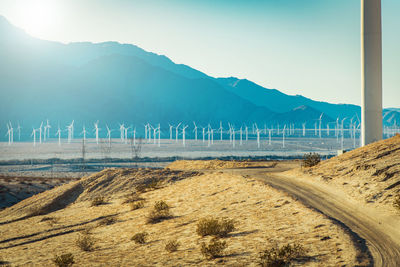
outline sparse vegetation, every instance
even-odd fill
[[[165,246],[165,250],[171,253],[177,251],[180,245],[180,243],[176,240],[171,240],[167,242]]]
[[[312,167],[320,163],[321,159],[321,156],[317,153],[307,153],[303,155],[302,166],[305,167]]]
[[[172,218],[172,214],[171,214],[169,205],[164,201],[157,201],[154,205],[153,209],[150,212],[147,218],[147,222],[152,224],[160,222],[164,220]]]
[[[115,216],[108,216],[110,217],[106,217],[100,220],[98,224],[99,224],[99,226],[109,225],[113,224],[117,221]]]
[[[140,209],[144,207],[144,201],[139,201],[137,202],[131,203],[131,210],[135,210]]]
[[[221,241],[216,238],[214,238],[208,243],[210,244],[207,244],[203,242],[201,244],[201,252],[205,258],[210,259],[211,259],[224,256],[223,255],[223,252],[227,246],[227,245],[226,241]]]
[[[123,204],[137,202],[137,201],[141,201],[146,200],[140,196],[140,195],[135,192],[133,192],[131,193],[126,196],[124,202],[123,200]]]
[[[80,234],[76,240],[76,245],[83,251],[89,252],[94,250],[94,246],[95,242],[94,238],[88,233],[90,232],[85,232],[87,233]]]
[[[92,206],[97,206],[105,204],[106,202],[105,198],[102,196],[97,196],[92,200],[91,205]]]
[[[145,244],[146,242],[147,236],[148,238],[148,233],[146,232],[140,232],[142,233],[137,233],[130,239],[133,240],[135,243],[140,244]]]
[[[75,263],[73,255],[70,253],[66,253],[68,254],[63,254],[59,256],[57,255],[56,254],[53,260],[54,264],[59,267],[67,267],[71,266]]]
[[[398,194],[395,198],[393,204],[393,206],[399,210],[400,210],[400,193],[398,193]]]
[[[203,237],[209,235],[217,237],[227,237],[229,233],[235,230],[235,221],[230,219],[224,218],[218,220],[218,219],[214,218],[210,217],[212,218],[204,218],[200,220],[197,224],[197,228],[196,230],[197,234]]]
[[[260,253],[260,258],[259,265],[265,267],[274,267],[287,266],[296,259],[300,258],[305,256],[305,251],[303,247],[299,244],[288,244],[281,247],[277,246],[266,250]]]
[[[143,193],[149,191],[155,190],[161,188],[161,185],[162,181],[157,179],[153,179],[144,183],[139,183],[141,184],[136,185],[136,189],[139,193]]]

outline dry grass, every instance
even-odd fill
[[[131,210],[135,210],[143,208],[145,203],[144,201],[137,201],[139,202],[135,202],[130,204]]]
[[[165,248],[165,250],[169,252],[169,253],[176,252],[178,249],[180,245],[180,243],[175,239],[171,240],[170,240],[166,243]]]
[[[76,244],[82,251],[89,252],[94,250],[95,241],[93,237],[90,234],[86,233],[82,233],[84,234],[79,234],[79,235],[75,242]]]
[[[288,244],[280,247],[278,246],[270,248],[260,253],[260,260],[259,262],[261,266],[266,267],[281,267],[288,266],[294,261],[305,257],[306,255],[304,248],[299,244]]]
[[[74,258],[74,256],[70,253],[66,253],[68,254],[63,254],[59,256],[57,255],[54,256],[53,262],[56,266],[61,267],[67,267],[71,266],[75,263]]]
[[[212,259],[223,256],[223,251],[226,249],[227,245],[226,241],[220,241],[219,239],[215,238],[214,238],[207,244],[204,242],[201,243],[201,252],[204,257],[208,259]]]
[[[400,211],[400,193],[398,193],[393,202],[393,206]]]
[[[97,206],[102,205],[106,203],[105,197],[101,196],[96,196],[91,202],[91,206]]]
[[[138,244],[145,244],[146,242],[147,236],[148,238],[148,233],[146,232],[142,232],[140,233],[136,233],[136,234],[132,236],[131,240]]]
[[[100,220],[98,224],[100,226],[110,225],[116,223],[117,221],[116,217],[114,216],[108,216],[110,217],[106,217]]]
[[[154,204],[153,208],[150,212],[147,217],[147,223],[153,224],[158,223],[165,220],[171,219],[173,216],[171,212],[170,213],[170,208],[168,204],[165,201],[161,200],[163,201],[158,201]]]
[[[303,167],[312,167],[318,165],[321,161],[321,156],[317,153],[307,153],[303,155],[302,166]]]
[[[197,234],[203,237],[209,235],[217,237],[227,237],[229,233],[230,233],[235,230],[235,224],[234,220],[228,219],[226,218],[218,219],[211,217],[209,218],[204,218],[200,220],[197,224],[197,228],[196,230]]]

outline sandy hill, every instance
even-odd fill
[[[383,205],[390,209],[394,210],[393,204],[394,198],[400,194],[400,136],[399,134],[391,138],[384,140],[362,147],[325,161],[307,170],[308,173],[318,176],[328,183],[336,185],[353,197],[367,203],[372,203],[376,205]]]
[[[339,226],[326,217],[315,211],[311,210],[292,198],[260,182],[221,170],[208,172],[204,174],[192,170],[196,163],[192,167],[186,162],[187,171],[182,171],[166,169],[160,170],[109,169],[82,179],[36,195],[0,212],[0,258],[13,266],[51,266],[55,255],[71,253],[77,266],[211,266],[219,265],[236,266],[257,266],[260,251],[279,245],[299,243],[305,248],[307,257],[300,258],[297,262],[309,266],[319,266],[323,264],[329,266],[353,266],[359,264],[366,259],[357,249],[350,235]],[[228,246],[223,253],[224,257],[208,260],[201,253],[201,244],[210,242],[211,237],[201,237],[196,233],[197,223],[203,218],[231,218],[235,223],[235,230],[222,240],[226,242]],[[166,220],[154,224],[148,223],[148,217],[155,203],[162,200],[166,202],[170,208],[171,216]],[[76,244],[77,239],[85,235],[95,241],[93,252],[82,251]],[[165,244],[171,240],[177,240],[180,244],[176,252],[170,253],[165,250]],[[133,235],[142,232],[148,233],[145,244],[138,244],[131,240]],[[100,196],[106,196],[106,202],[101,205],[92,206],[94,200]],[[132,196],[138,196],[144,205],[133,208],[133,204],[138,203]]]

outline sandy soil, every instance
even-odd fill
[[[400,196],[400,134],[391,138],[374,143],[369,145],[346,153],[340,156],[322,162],[313,168],[290,171],[297,175],[301,173],[311,175],[313,179],[330,185],[345,193],[361,203],[365,203],[369,206],[379,209],[383,209],[394,215],[399,214],[399,210],[393,207],[393,202],[396,196]]]
[[[147,170],[111,169],[53,189],[23,201],[13,207],[0,212],[0,230],[1,234],[0,253],[4,260],[16,266],[49,266],[55,254],[72,253],[78,266],[211,266],[215,265],[240,266],[256,266],[259,252],[277,244],[281,245],[296,242],[303,245],[310,259],[304,265],[311,266],[327,266],[356,265],[357,252],[351,239],[345,231],[331,220],[317,212],[309,209],[294,199],[254,179],[247,179],[240,175],[218,171],[202,174],[190,171],[183,172],[168,170],[161,171]],[[236,221],[236,230],[224,240],[229,244],[224,257],[213,260],[205,260],[200,251],[200,243],[210,239],[201,237],[196,234],[196,224],[199,219],[210,216],[231,218]],[[136,184],[160,179],[162,188],[146,192],[141,195],[145,200],[145,208],[131,211],[129,204],[123,204],[125,193],[134,189]],[[164,200],[170,205],[174,218],[155,224],[146,224],[146,218],[153,204],[159,200]],[[96,240],[96,249],[91,252],[83,252],[75,244],[78,232],[88,227],[92,227],[92,235]],[[164,250],[165,242],[175,238],[182,244],[176,253],[169,253]],[[138,245],[129,239],[135,234],[144,231],[149,233],[148,241],[143,245]],[[48,208],[42,211],[49,214],[19,219],[37,205]],[[99,195],[108,196],[107,204],[91,207],[90,200]],[[116,222],[112,225],[98,226],[98,222],[106,216],[115,216]],[[55,219],[43,221],[45,217]],[[71,200],[71,193],[76,194]]]

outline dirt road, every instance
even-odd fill
[[[282,173],[283,169],[278,172],[260,168],[261,169],[243,169],[235,171],[247,177],[261,180],[275,188],[285,191],[308,206],[313,208],[334,219],[366,241],[366,244],[373,258],[373,266],[389,266],[391,267],[400,266],[400,222],[394,220],[381,215],[376,211],[364,208],[361,204],[353,201],[347,197],[342,192],[338,192],[323,184],[303,179],[299,179],[290,175]],[[368,250],[365,251],[368,255]]]

